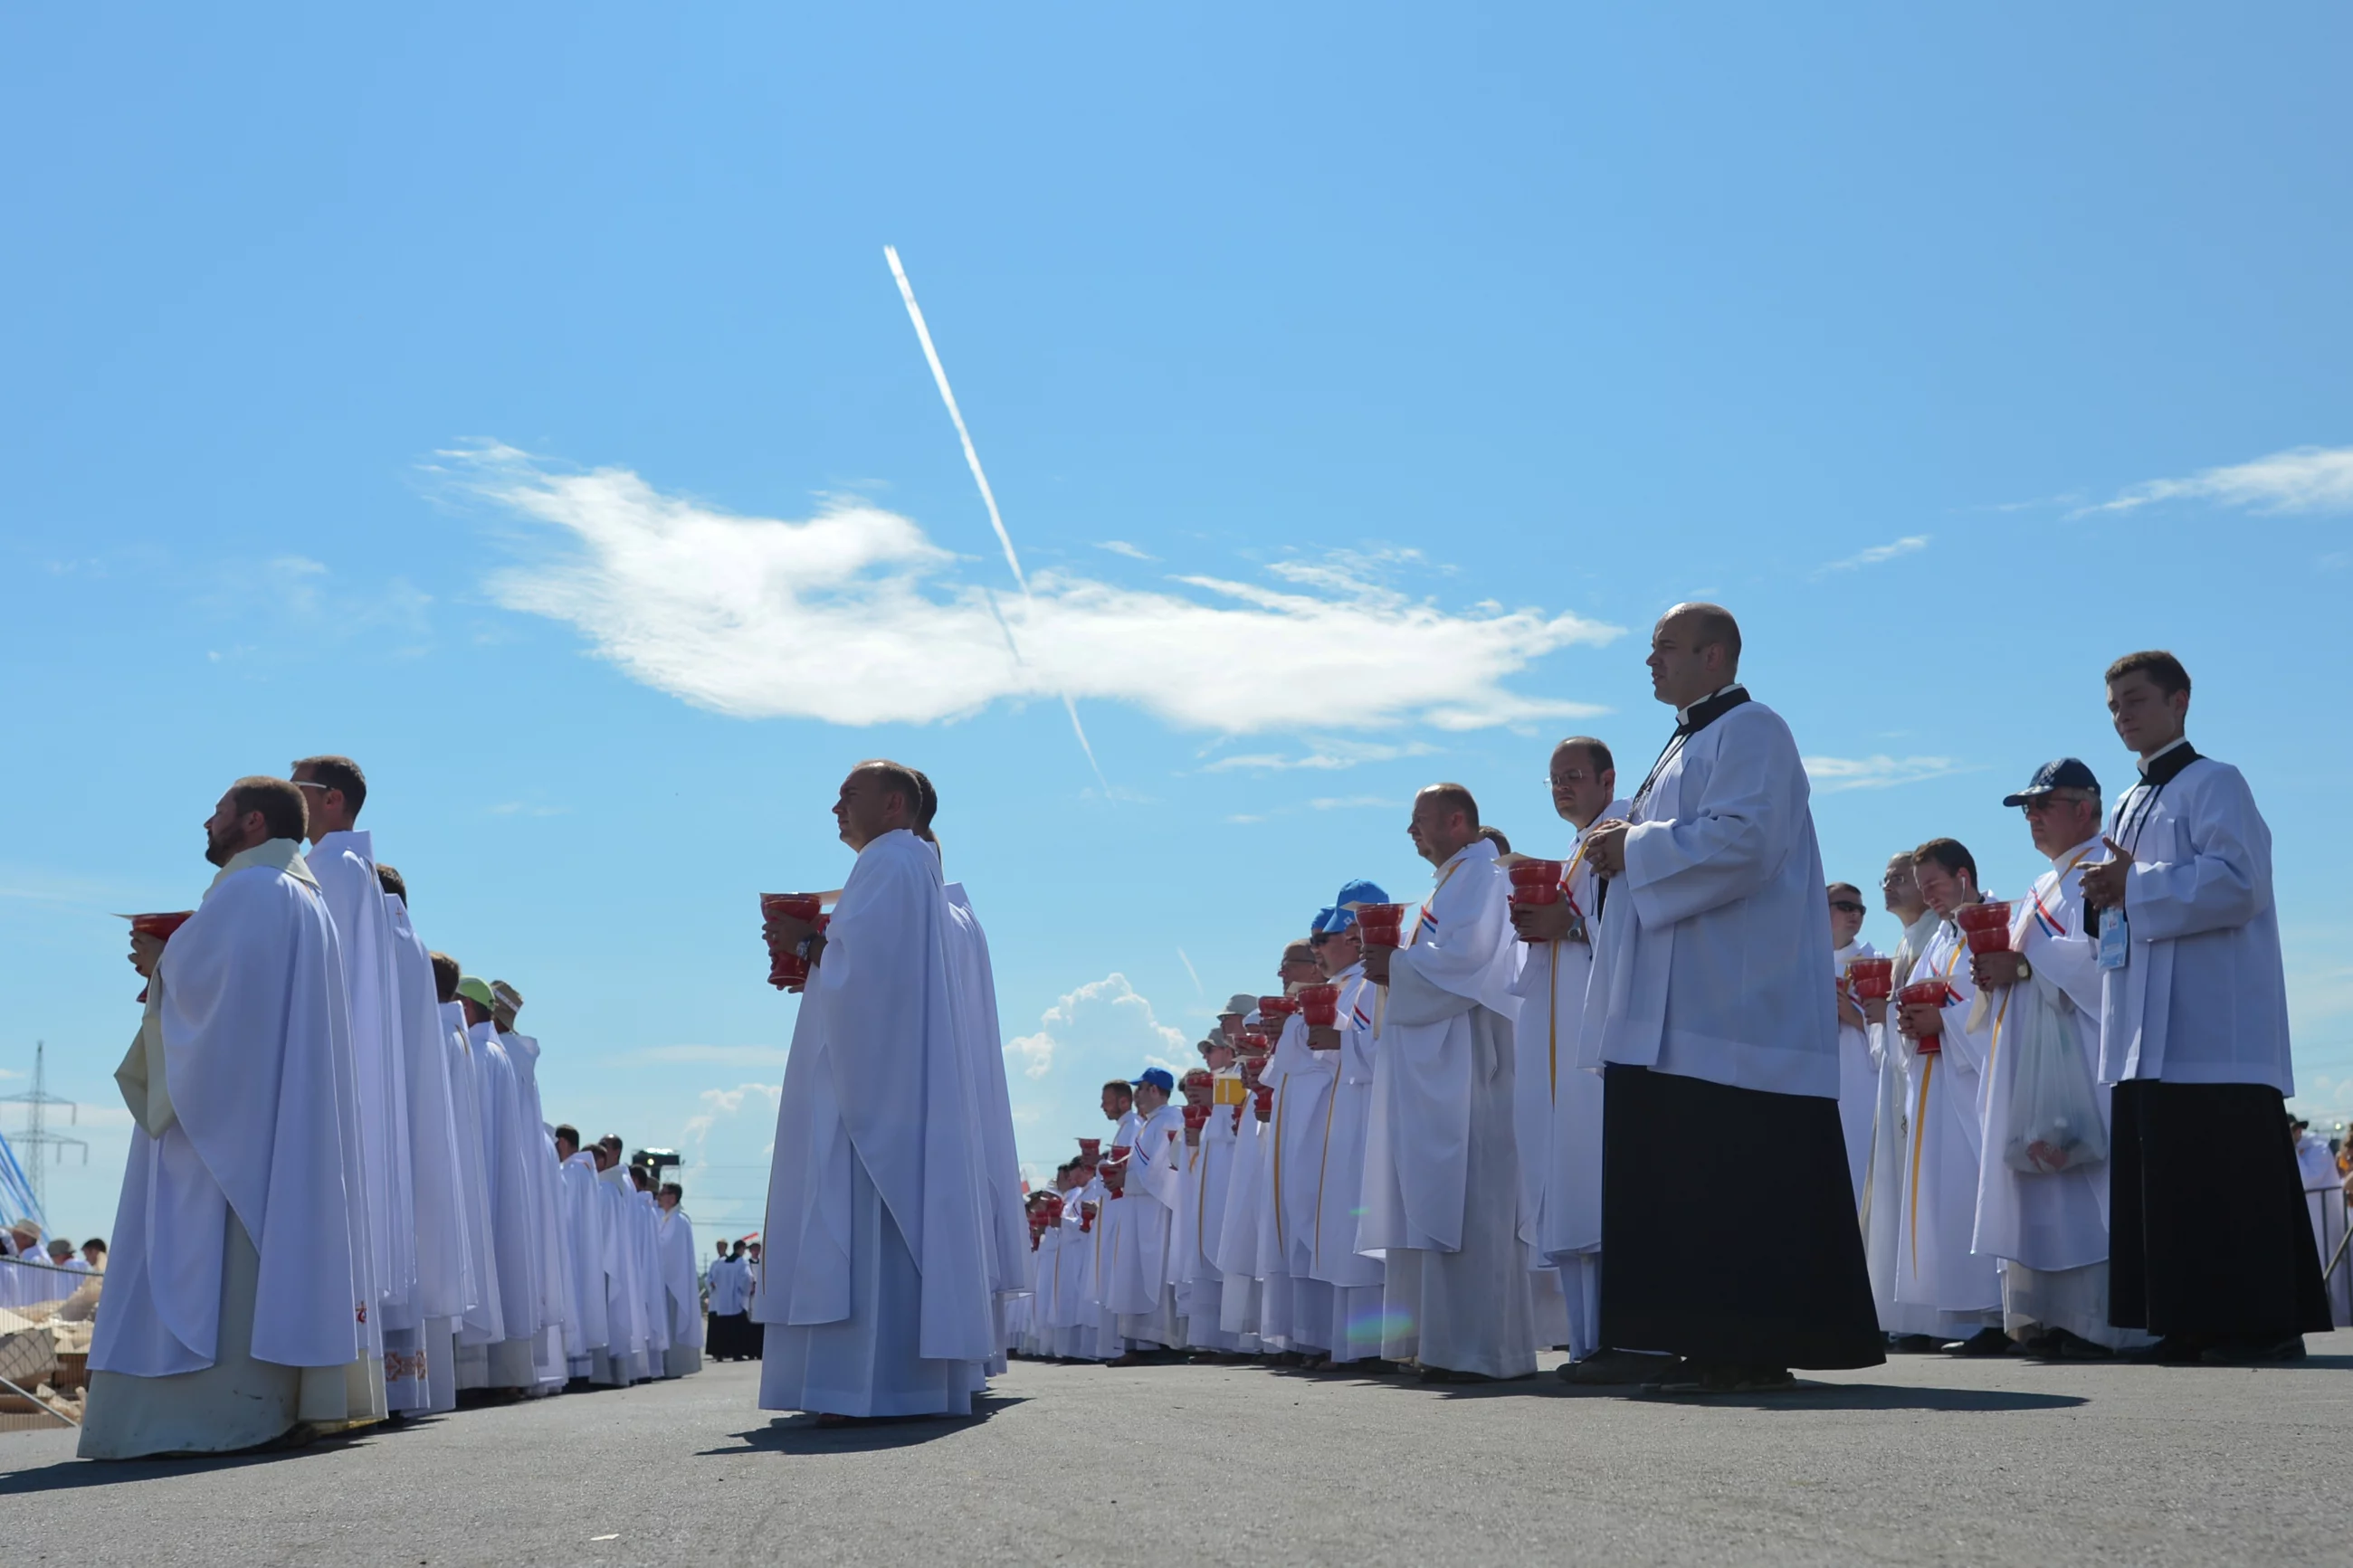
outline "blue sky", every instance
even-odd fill
[[[426,939],[525,992],[551,1115],[691,1152],[691,1206],[712,1227],[754,1226],[791,1005],[763,984],[754,894],[838,886],[848,863],[824,813],[849,762],[890,753],[939,780],[948,858],[990,929],[1024,1156],[1043,1162],[1091,1131],[1093,1085],[1197,1038],[1215,998],[1267,983],[1279,945],[1349,877],[1424,885],[1401,829],[1416,785],[1456,777],[1525,847],[1560,842],[1539,781],[1555,734],[1590,728],[1639,768],[1665,732],[1639,663],[1650,620],[1679,596],[1720,596],[1744,618],[1751,688],[1788,715],[1816,769],[1818,824],[1831,874],[1868,881],[1889,850],[1947,832],[1971,843],[2000,893],[2036,869],[2021,823],[1997,803],[2044,758],[2073,752],[2124,784],[2097,676],[2117,652],[2170,646],[2198,679],[2192,736],[2246,770],[2274,827],[2306,1103],[2353,1113],[2353,987],[2331,786],[2348,763],[2333,634],[2353,579],[2348,34],[2342,7],[1998,6],[1933,16],[1836,7],[1198,6],[1145,17],[1065,5],[781,17],[769,6],[413,6],[390,14],[15,9],[0,21],[0,668],[16,763],[0,780],[0,1069],[23,1075],[39,1037],[95,1148],[54,1182],[55,1220],[75,1237],[109,1226],[125,1134],[109,1076],[136,1021],[116,910],[185,907],[205,885],[197,826],[228,778],[329,749],[362,759],[382,854],[407,872]],[[1014,585],[881,258],[903,255],[1029,577]],[[1059,694],[1073,693],[1103,781],[1075,742]]]

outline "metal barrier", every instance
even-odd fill
[[[2348,1227],[2348,1196],[2340,1186],[2306,1187],[2305,1191],[2323,1265],[2323,1285],[2330,1303],[2332,1320],[2338,1328],[2353,1326],[2353,1256],[2348,1256],[2348,1239],[2353,1239],[2353,1227]]]
[[[100,1277],[92,1270],[67,1268],[15,1257],[0,1257],[0,1311],[15,1306],[58,1300],[70,1295],[83,1282]],[[71,1427],[79,1426],[79,1422],[0,1371],[0,1389],[16,1395],[34,1408],[22,1414],[44,1415]],[[56,1275],[62,1289],[52,1293],[45,1281],[39,1293],[27,1293],[26,1287],[39,1274]]]

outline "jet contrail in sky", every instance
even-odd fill
[[[1002,516],[909,279],[894,247],[885,245],[884,254],[954,426],[1010,570],[1026,600],[1035,605]],[[1060,696],[1081,747],[1108,796],[1110,788],[1082,727],[1072,699],[1065,692]]]

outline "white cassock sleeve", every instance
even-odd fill
[[[2133,865],[2126,878],[2126,918],[2135,941],[2162,941],[2245,925],[2272,905],[2271,837],[2242,774],[2227,768],[2204,784],[2206,810],[2180,822],[2178,836],[2189,841],[2189,858],[2170,862],[2142,862]]]

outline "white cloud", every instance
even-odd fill
[[[1310,808],[1318,811],[1363,807],[1391,807],[1400,805],[1399,802],[1375,795],[1356,795],[1342,797],[1314,797],[1308,802]]]
[[[1058,1058],[1075,1047],[1082,1047],[1089,1060],[1103,1059],[1110,1071],[1130,1071],[1140,1058],[1171,1066],[1169,1059],[1183,1053],[1187,1041],[1182,1031],[1160,1023],[1149,1000],[1134,991],[1124,974],[1115,971],[1103,979],[1081,985],[1044,1012],[1038,1031],[1008,1040],[1004,1049],[1021,1059],[1024,1077],[1040,1080],[1055,1068]]]
[[[2080,509],[2075,514],[2127,510],[2153,503],[2179,500],[2208,500],[2221,505],[2274,513],[2303,513],[2353,510],[2353,447],[2326,447],[2305,446],[2279,452],[2242,464],[2209,468],[2186,478],[2156,479],[2128,488],[2110,500]]]
[[[731,1089],[704,1089],[699,1097],[705,1110],[685,1121],[684,1129],[687,1138],[705,1152],[713,1128],[736,1118],[750,1101],[755,1113],[764,1109],[772,1122],[781,1099],[781,1086],[761,1082],[743,1083]]]
[[[1334,739],[1310,742],[1311,751],[1295,758],[1278,753],[1250,753],[1220,757],[1204,764],[1200,771],[1209,773],[1236,771],[1343,770],[1371,763],[1432,754],[1440,749],[1427,742],[1388,744],[1346,742]]]
[[[1934,536],[1922,534],[1904,537],[1887,543],[1868,548],[1846,558],[1827,563],[1817,569],[1816,574],[1853,570],[1880,563],[1926,550]]]
[[[1234,734],[1286,727],[1351,728],[1417,721],[1460,731],[1599,711],[1588,704],[1517,693],[1502,684],[1549,652],[1613,640],[1623,629],[1572,615],[1482,607],[1453,613],[1328,564],[1287,563],[1276,571],[1300,592],[1197,575],[1174,580],[1196,592],[1132,590],[1059,573],[1035,576],[1031,600],[961,579],[958,561],[905,517],[839,497],[805,521],[744,517],[657,490],[626,468],[560,473],[515,449],[489,444],[447,455],[457,480],[528,524],[525,563],[495,577],[492,591],[507,606],[569,623],[631,678],[702,707],[739,717],[805,717],[844,725],[934,721],[972,714],[997,701],[1061,697],[1130,702],[1178,727]]]
[[[1883,753],[1862,758],[1812,756],[1802,759],[1815,790],[1827,794],[1856,789],[1890,787],[1972,771],[1950,758],[1938,756],[1911,756],[1897,758]]]
[[[1096,542],[1095,548],[1142,562],[1157,563],[1161,558],[1148,553],[1133,544],[1121,540]]]

